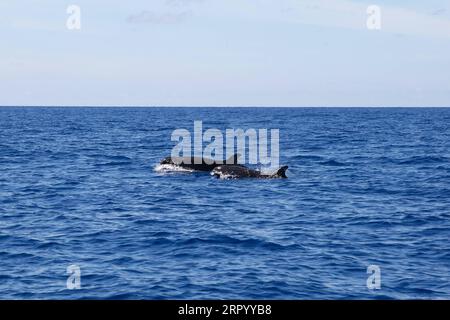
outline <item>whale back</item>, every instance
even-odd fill
[[[240,165],[223,165],[217,167],[213,169],[212,174],[217,177],[228,178],[259,178],[263,179],[272,178],[287,178],[286,173],[288,166],[284,166],[278,169],[275,173],[271,174],[263,174],[259,171],[250,169],[244,166]]]

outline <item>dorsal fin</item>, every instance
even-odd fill
[[[277,170],[277,172],[273,175],[275,176],[283,178],[287,178],[286,173],[287,168],[288,170],[288,166],[284,166]]]

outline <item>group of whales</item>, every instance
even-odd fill
[[[214,160],[206,158],[186,157],[167,157],[160,161],[160,165],[173,165],[190,170],[211,172],[213,176],[220,178],[228,177],[229,178],[261,178],[259,179],[287,178],[286,173],[288,166],[284,166],[280,168],[275,172],[271,174],[266,174],[259,171],[248,168],[245,166],[238,163],[239,154],[236,154],[221,163],[216,163]]]

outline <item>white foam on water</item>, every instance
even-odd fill
[[[194,172],[194,170],[181,167],[176,165],[170,164],[159,164],[154,167],[154,171],[162,173],[184,172]]]

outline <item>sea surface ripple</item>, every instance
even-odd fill
[[[450,298],[450,109],[421,109],[236,108],[0,108],[0,299],[395,299]],[[192,132],[194,120],[202,120],[204,129],[213,128],[280,128],[281,164],[289,165],[286,180],[218,180],[207,174],[182,172],[166,174],[154,170],[156,164],[172,150],[171,132],[184,127]],[[66,268],[73,263],[81,267],[81,290],[68,290]],[[381,290],[369,290],[366,285],[368,265],[378,265],[381,269]]]

